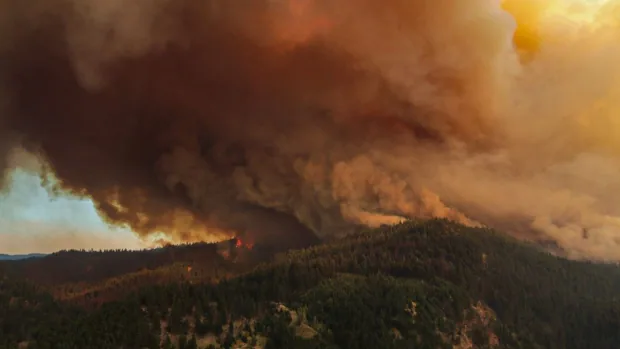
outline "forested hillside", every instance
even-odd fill
[[[234,244],[234,241],[217,244],[200,243],[141,250],[142,251],[120,250],[90,251],[82,250],[67,250],[54,253],[43,258],[34,258],[23,260],[7,262],[7,268],[13,273],[40,285],[56,285],[75,282],[95,282],[135,272],[146,270],[153,270],[176,263],[207,265],[211,266],[219,263],[223,260],[221,252],[226,250],[227,244]]]
[[[0,261],[7,260],[20,260],[32,258],[37,258],[45,256],[45,254],[42,254],[35,253],[31,254],[24,254],[18,255],[0,254]]]
[[[207,348],[211,347],[238,348],[262,347],[269,348],[551,348],[616,349],[620,347],[620,302],[617,295],[620,290],[620,270],[617,266],[565,260],[488,229],[468,228],[442,219],[424,222],[411,222],[364,232],[346,239],[289,253],[273,262],[261,264],[252,270],[237,269],[237,276],[203,282],[184,280],[143,286],[124,295],[121,300],[105,302],[100,306],[86,309],[51,297],[45,288],[4,275],[0,289],[0,348]]]

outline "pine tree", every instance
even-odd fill
[[[163,346],[163,349],[175,349],[175,346],[173,345],[171,340],[169,336],[167,335],[166,335]]]
[[[178,345],[179,349],[187,349],[188,347],[188,343],[187,338],[185,335],[181,335],[178,340]]]
[[[186,349],[198,349],[198,347],[196,337],[197,336],[193,335],[192,336],[188,343],[187,344]]]

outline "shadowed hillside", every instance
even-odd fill
[[[20,260],[32,258],[38,258],[43,257],[46,255],[44,254],[33,253],[31,254],[11,255],[7,254],[0,254],[0,261],[7,260]]]
[[[617,266],[566,260],[488,229],[468,228],[442,219],[424,222],[410,222],[365,232],[345,239],[279,256],[276,261],[258,266],[233,278],[225,278],[209,283],[186,280],[142,287],[125,295],[121,301],[107,302],[95,310],[86,311],[55,301],[46,293],[11,278],[3,280],[1,327],[8,349],[26,341],[35,347],[52,348],[45,343],[56,343],[66,348],[172,348],[245,347],[284,348],[551,348],[617,349],[620,345],[620,303],[617,295],[620,290],[620,270]]]
[[[174,265],[182,265],[193,269],[225,267],[230,266],[233,262],[237,265],[255,264],[262,261],[266,261],[275,253],[283,251],[272,246],[255,245],[246,244],[237,238],[219,243],[198,243],[182,245],[169,245],[164,247],[137,251],[125,250],[88,251],[84,250],[65,250],[48,255],[41,258],[33,258],[5,261],[6,268],[10,273],[29,280],[39,285],[50,286],[79,282],[97,282],[131,273],[157,270]]]
[[[150,250],[135,251],[123,250],[90,251],[80,250],[71,250],[54,253],[43,258],[26,260],[10,263],[10,269],[21,276],[41,285],[52,285],[73,282],[94,282],[121,275],[146,269],[151,270],[177,262],[214,264],[218,259],[217,248],[216,244],[196,244],[181,246],[172,246]]]
[[[272,260],[274,256],[285,251],[287,246],[271,244],[251,244],[235,238],[218,243],[197,243],[181,245],[169,245],[164,247],[137,251],[121,250],[88,251],[84,250],[65,250],[37,258],[20,259],[0,261],[7,274],[14,278],[28,281],[54,296],[57,300],[66,301],[91,308],[109,301],[121,299],[130,292],[151,285],[181,282],[202,283],[214,283],[251,269],[255,265]]]

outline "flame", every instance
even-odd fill
[[[237,248],[241,248],[252,249],[254,245],[254,243],[248,242],[244,242],[242,239],[238,238],[236,240],[235,247]]]

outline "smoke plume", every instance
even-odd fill
[[[0,0],[0,162],[7,173],[6,158],[11,149],[22,147],[44,159],[64,190],[93,199],[102,217],[114,224],[126,224],[142,236],[163,232],[174,240],[214,240],[243,232],[257,239],[267,234],[294,237],[306,229],[323,239],[339,238],[359,227],[394,223],[409,217],[444,217],[471,225],[486,224],[527,239],[555,242],[574,258],[620,260],[620,207],[614,204],[620,184],[620,123],[615,114],[620,106],[620,35],[618,6],[611,2],[599,5],[542,0],[383,0],[260,0],[256,1],[192,0]]]

